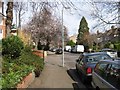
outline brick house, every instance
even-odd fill
[[[112,25],[111,29],[110,29],[106,31],[104,32],[106,33],[97,33],[97,40],[98,44],[102,47],[107,43],[109,42],[113,42],[120,41],[120,28],[114,28]]]
[[[3,7],[4,3],[2,2],[0,2],[0,41],[1,39],[6,37],[5,24],[5,18],[3,13],[4,11],[3,12]]]

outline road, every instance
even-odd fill
[[[89,84],[84,84],[81,82],[81,78],[77,72],[75,68],[76,59],[78,58],[80,54],[66,52],[65,53],[64,57],[65,55],[64,60],[65,64],[64,62],[66,69],[67,67],[67,72],[68,74],[72,79],[73,80],[77,83],[74,83],[74,86],[73,84],[74,88],[85,88],[89,89],[93,87]],[[61,58],[61,66],[62,64],[62,54],[56,54],[52,56],[55,57]]]

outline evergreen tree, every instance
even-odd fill
[[[89,45],[88,46],[89,33],[89,29],[88,24],[85,18],[86,17],[82,17],[82,19],[81,19],[78,31],[77,42],[76,44],[79,45],[79,44],[83,44],[85,47],[87,49]]]

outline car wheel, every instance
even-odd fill
[[[95,90],[99,90],[101,89],[97,86]]]

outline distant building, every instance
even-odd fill
[[[77,35],[76,34],[74,35],[69,37],[69,40],[72,40],[75,44],[77,40]]]
[[[0,1],[0,41],[1,39],[6,37],[5,24],[5,17],[3,11],[4,13],[4,8],[3,7],[4,3]]]
[[[113,42],[120,41],[120,28],[114,28],[112,25],[111,29],[110,29],[106,31],[104,32],[106,33],[97,33],[97,40],[98,44],[102,46],[103,47],[106,43],[111,42]]]

